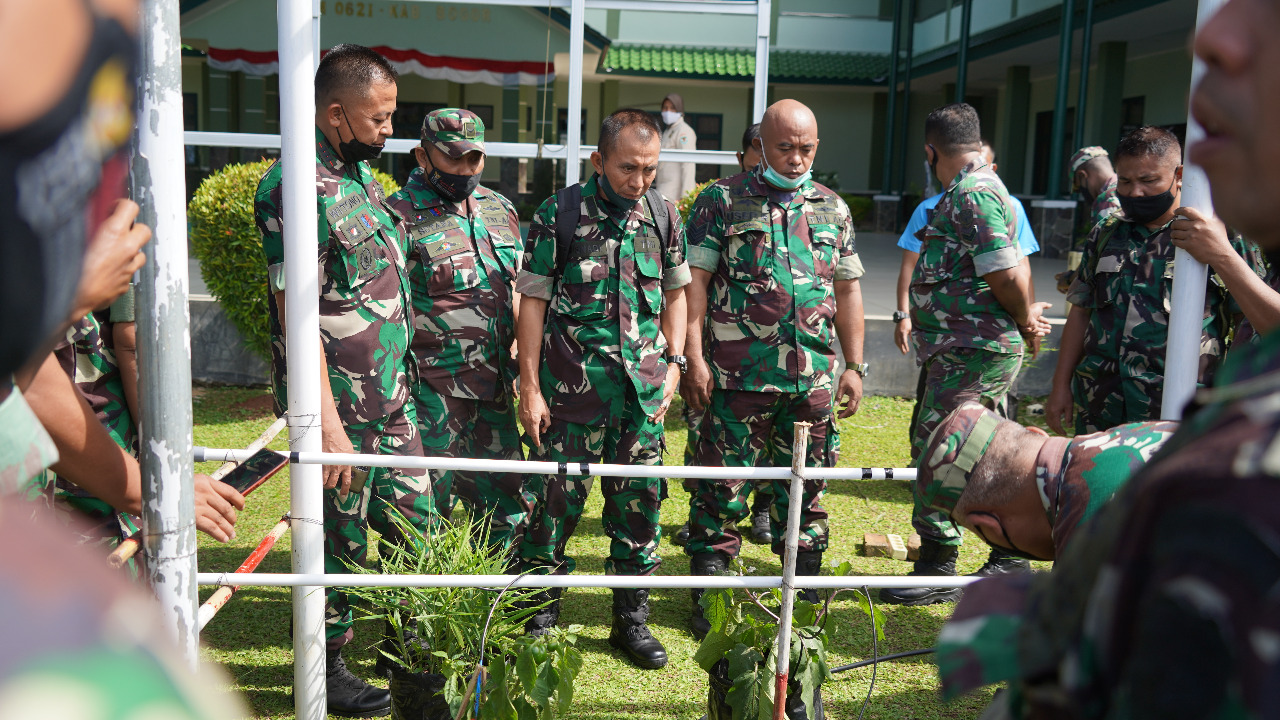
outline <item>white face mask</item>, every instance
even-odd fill
[[[672,111],[662,111],[661,114],[663,120],[666,125],[673,125],[680,120],[683,114]]]

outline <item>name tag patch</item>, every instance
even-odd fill
[[[327,208],[326,213],[327,218],[331,224],[335,224],[353,211],[365,204],[365,198],[358,194],[350,194]]]
[[[452,217],[444,217],[413,225],[410,230],[410,237],[411,241],[416,242],[426,237],[458,227],[456,223]]]
[[[348,242],[354,242],[363,240],[373,235],[379,225],[377,218],[373,215],[371,210],[366,207],[360,210],[336,225],[339,235]]]

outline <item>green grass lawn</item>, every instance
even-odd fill
[[[697,645],[685,627],[691,604],[687,590],[655,591],[650,626],[668,649],[672,662],[661,671],[636,670],[607,644],[611,595],[608,589],[580,589],[566,593],[561,624],[578,623],[585,627],[580,643],[587,663],[577,681],[571,718],[582,720],[629,718],[633,720],[698,719],[705,710],[706,676],[691,658]],[[223,666],[257,718],[292,718],[292,647],[289,635],[291,604],[288,589],[247,587],[208,626],[203,637],[205,659]],[[907,483],[899,480],[873,481],[833,481],[823,502],[830,515],[831,545],[825,560],[850,561],[859,575],[904,575],[910,563],[858,554],[864,531],[910,535],[911,494]],[[975,718],[992,694],[988,691],[944,705],[938,700],[936,675],[929,655],[880,665],[866,718]],[[910,450],[906,433],[912,402],[900,398],[867,397],[857,416],[841,422],[840,466],[906,467]],[[272,421],[265,389],[197,389],[195,401],[195,444],[213,447],[244,447]],[[237,538],[224,546],[201,534],[199,561],[201,571],[233,571],[288,508],[287,469],[252,495],[237,525]],[[920,608],[884,606],[888,620],[881,655],[930,646],[954,606],[946,604]],[[851,600],[835,602],[831,624],[833,666],[867,658],[872,655],[870,622]],[[602,573],[608,545],[600,524],[601,499],[595,491],[569,548],[581,573]],[[823,691],[828,718],[857,719],[871,679],[870,667],[839,674]],[[688,495],[675,480],[662,510],[664,563],[659,574],[687,575],[690,567],[682,549],[666,542],[687,517]],[[362,677],[373,677],[371,649],[379,629],[358,623],[356,640],[347,651],[348,661]],[[742,556],[759,574],[780,575],[780,564],[767,547],[746,543]],[[667,425],[668,463],[682,464],[686,429],[674,407]],[[285,536],[259,569],[264,572],[290,572],[290,535]],[[985,561],[986,547],[971,537],[960,553],[961,572],[973,572]],[[197,466],[198,471],[211,472],[217,463]],[[287,443],[280,438],[271,446],[283,450]],[[213,591],[204,587],[201,600]]]

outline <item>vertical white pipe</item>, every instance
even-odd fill
[[[768,103],[768,79],[771,12],[771,0],[757,0],[756,60],[753,93],[753,122],[760,122]]]
[[[137,148],[130,172],[131,193],[142,209],[137,220],[151,227],[154,235],[146,250],[147,262],[140,272],[137,319],[141,417],[140,463],[142,472],[143,526],[147,576],[160,602],[166,625],[171,628],[186,660],[194,667],[198,656],[195,513],[194,508],[192,415],[188,302],[188,266],[179,15],[179,0],[148,0],[142,5]]]
[[[313,48],[314,46],[313,70],[317,69],[321,58],[321,0],[312,0]]]
[[[581,165],[580,150],[582,144],[581,121],[583,69],[583,54],[585,19],[585,0],[572,0],[570,24],[570,58],[568,110],[568,126],[566,170],[566,186],[579,182]]]
[[[1183,409],[1195,392],[1198,375],[1202,321],[1209,268],[1196,260],[1184,249],[1175,251],[1175,271],[1165,366],[1165,379],[1162,400],[1161,419],[1180,420]],[[1185,164],[1180,205],[1194,208],[1207,215],[1214,215],[1208,179],[1200,167]],[[1198,32],[1226,0],[1199,0],[1197,27]],[[1204,132],[1188,111],[1186,147],[1203,138]],[[1204,74],[1203,62],[1197,57],[1193,63],[1191,86],[1193,90]]]
[[[793,424],[793,462],[783,554],[782,603],[779,614],[779,632],[777,640],[776,691],[774,719],[783,717],[787,694],[786,685],[790,662],[790,640],[794,607],[796,570],[806,463],[809,441],[810,423],[798,422]]]
[[[316,65],[312,0],[278,0],[278,36],[281,110],[281,147],[285,266],[286,344],[290,445],[293,450],[314,452],[322,449],[319,415],[320,383],[328,380],[320,377],[318,303],[316,182],[314,69]],[[306,586],[293,588],[293,613],[295,713],[298,720],[323,720],[326,716],[324,612],[324,587]],[[321,467],[294,464],[290,468],[292,534],[292,570],[296,573],[323,572],[323,504]]]

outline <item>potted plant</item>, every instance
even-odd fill
[[[582,661],[574,628],[534,638],[524,636],[524,621],[538,606],[530,601],[534,590],[455,587],[392,588],[364,587],[346,589],[347,594],[362,601],[362,618],[384,621],[386,637],[379,647],[389,674],[394,720],[461,720],[474,717],[478,708],[487,708],[483,717],[514,720],[526,718],[551,719],[564,712],[572,698],[572,686]],[[390,574],[467,575],[494,575],[506,572],[506,558],[490,549],[483,519],[440,524],[429,540],[401,515],[393,514],[392,521],[405,543],[394,543],[384,538],[379,544],[379,572]],[[376,572],[362,567],[352,567],[354,573]]]
[[[781,606],[781,591],[777,589],[758,594],[748,590],[717,589],[705,592],[700,601],[711,627],[695,655],[695,660],[709,675],[708,703],[706,720],[767,720],[772,717],[775,700],[775,673],[777,661],[778,612]],[[841,589],[819,605],[797,598],[793,609],[786,717],[792,720],[823,720],[820,685],[833,677],[826,661],[828,641],[826,622],[831,602]],[[877,639],[883,639],[883,615],[858,593],[860,606],[866,614],[875,611]],[[845,576],[852,568],[844,562],[834,573]]]

